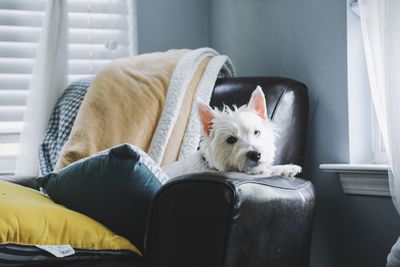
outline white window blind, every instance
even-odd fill
[[[44,17],[47,0],[0,0],[0,173],[13,173],[18,149],[18,142],[23,122],[23,114],[30,80],[35,58],[35,51],[38,44],[42,22]],[[134,0],[68,0],[69,18],[69,82],[94,75],[111,59],[130,56],[136,53],[136,47],[134,13]]]

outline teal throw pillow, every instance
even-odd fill
[[[152,199],[163,183],[169,179],[163,171],[148,155],[138,148],[129,144],[122,144],[78,161],[59,171],[50,173],[42,177],[37,178],[38,183],[55,202],[86,215],[105,225],[117,234],[126,238],[143,251],[144,235],[147,216]]]

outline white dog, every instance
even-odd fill
[[[268,119],[265,98],[262,88],[258,86],[252,94],[248,104],[232,110],[229,107],[225,106],[223,111],[216,110],[203,103],[198,103],[199,116],[202,128],[202,140],[199,150],[191,156],[173,163],[165,167],[165,170],[171,178],[185,174],[198,172],[211,171],[235,171],[254,174],[264,174],[268,176],[274,175],[289,176],[294,176],[301,172],[301,167],[296,165],[272,165],[275,153],[275,134]]]

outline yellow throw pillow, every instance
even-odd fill
[[[11,183],[0,181],[0,245],[5,244],[32,245],[70,245],[76,249],[99,250],[128,250],[141,256],[140,251],[131,243],[126,239],[113,233],[106,227],[94,220],[84,215],[66,208],[55,203],[46,196],[35,190]]]

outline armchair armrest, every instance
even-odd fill
[[[220,266],[308,266],[314,198],[314,190],[311,183],[300,178],[268,177],[235,173],[200,173],[179,177],[166,184],[155,197],[149,216],[145,244],[145,256],[149,267],[164,266]]]
[[[13,183],[21,185],[27,187],[37,190],[39,190],[40,189],[38,185],[35,180],[36,177],[22,176],[3,175],[0,175],[0,181],[12,182]]]

